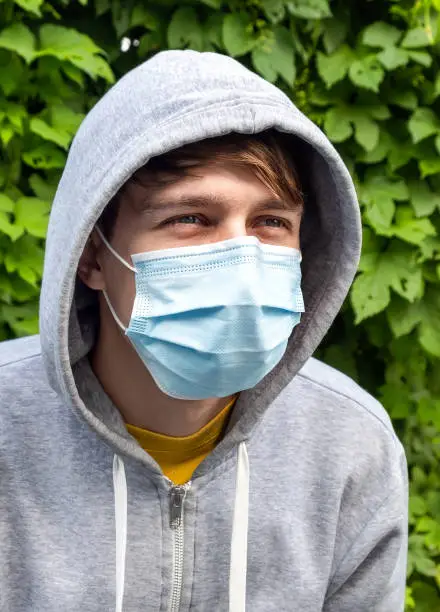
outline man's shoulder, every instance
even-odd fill
[[[39,336],[32,336],[24,338],[0,342],[0,413],[4,411],[5,406],[9,412],[12,407],[20,411],[20,406],[27,406],[28,411],[34,404],[44,405],[45,400],[57,396],[49,386],[43,361]]]
[[[7,367],[19,366],[29,359],[41,358],[41,352],[40,337],[37,335],[17,339],[0,342],[0,374],[5,372]]]
[[[361,422],[368,421],[375,424],[387,434],[397,441],[390,417],[381,403],[365,390],[351,378],[340,371],[314,358],[310,358],[302,368],[295,379],[297,385],[303,385],[307,387],[312,395],[326,406],[326,400],[333,405],[334,401],[340,409],[340,417],[344,417],[344,406],[349,413],[351,419]]]

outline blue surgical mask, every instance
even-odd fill
[[[301,253],[296,249],[261,243],[257,238],[245,236],[215,243],[166,249],[132,255],[133,268],[113,249],[98,228],[99,235],[109,249],[126,267],[135,272],[136,294],[128,329],[122,324],[104,291],[109,307],[116,321],[128,337],[159,388],[169,396],[181,399],[198,399],[227,396],[253,387],[277,365],[285,352],[292,330],[299,322],[304,306],[301,288]]]

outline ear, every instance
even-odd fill
[[[77,272],[79,277],[85,285],[94,290],[105,290],[105,280],[99,260],[99,253],[101,244],[101,240],[96,232],[94,230],[89,237],[79,261],[78,270]]]

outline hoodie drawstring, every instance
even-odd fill
[[[245,612],[247,561],[248,517],[249,503],[249,478],[250,474],[249,461],[246,446],[243,441],[238,448],[235,496],[232,531],[229,583],[229,612]],[[122,608],[124,592],[127,533],[127,485],[123,460],[115,453],[113,463],[113,480],[115,503],[116,546],[116,599],[115,612],[122,612]]]
[[[115,454],[113,461],[113,480],[115,503],[116,548],[116,597],[115,612],[122,612],[122,608],[124,592],[127,533],[127,487],[124,463],[120,457]]]
[[[249,501],[249,462],[246,445],[243,441],[238,448],[238,452],[235,497],[231,544],[231,550],[229,584],[229,612],[245,612],[246,588],[247,560],[248,521]]]

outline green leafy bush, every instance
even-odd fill
[[[356,379],[385,405],[406,448],[411,480],[407,610],[422,612],[440,611],[440,123],[439,22],[440,0],[372,0],[363,3],[346,0],[166,0],[149,1],[79,0],[0,0],[0,339],[38,332],[37,305],[42,272],[44,240],[50,206],[71,139],[86,112],[120,75],[158,50],[171,47],[218,51],[232,55],[283,89],[310,118],[320,125],[341,152],[356,182],[364,221],[364,244],[359,273],[342,311],[318,355]]]

